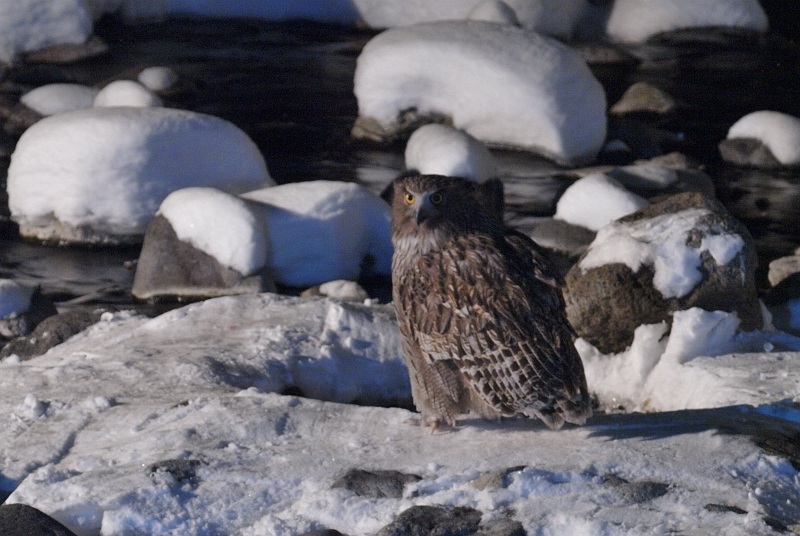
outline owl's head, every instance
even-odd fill
[[[400,237],[425,238],[427,242],[435,242],[459,233],[482,232],[493,233],[502,232],[503,195],[502,184],[499,180],[488,181],[481,185],[462,178],[433,175],[417,175],[399,179],[395,182],[392,197],[392,233],[395,244]]]

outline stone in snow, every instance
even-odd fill
[[[758,0],[695,0],[691,1],[679,0],[615,0],[607,23],[606,32],[612,40],[624,42],[643,42],[657,34],[675,30],[716,26],[742,28],[765,32],[768,27],[768,19]]]
[[[554,218],[575,225],[579,225],[593,231],[598,231],[612,221],[641,209],[649,204],[647,200],[627,190],[616,180],[602,173],[597,173],[583,177],[567,188],[562,195],[557,204]]]
[[[143,107],[158,107],[163,106],[163,101],[149,89],[142,84],[138,82],[130,80],[117,80],[110,83],[98,92],[93,103],[95,107],[116,107],[120,106]]]
[[[178,82],[178,75],[174,70],[168,67],[160,66],[144,68],[138,75],[137,80],[148,89],[155,92],[165,91],[170,89]]]
[[[0,62],[10,63],[16,59],[18,55],[68,43],[75,44],[84,43],[92,34],[92,15],[87,6],[85,0],[17,0],[0,3]]]
[[[497,176],[497,165],[492,155],[483,143],[463,131],[442,124],[429,124],[421,127],[414,132],[409,139],[405,151],[405,162],[407,170],[415,170],[422,174],[431,174],[462,177],[481,182]]]
[[[789,166],[800,164],[800,118],[779,112],[763,110],[745,115],[731,126],[727,135],[727,140],[746,139],[754,139],[762,142],[782,165]]]
[[[514,26],[477,21],[441,21],[388,30],[372,39],[364,48],[358,59],[354,84],[360,115],[353,134],[380,139],[397,135],[409,117],[446,116],[454,126],[491,145],[538,152],[563,164],[573,164],[592,160],[602,147],[606,136],[606,102],[604,89],[594,77],[579,53],[557,41]]]
[[[246,134],[230,122],[211,116],[177,109],[116,107],[73,111],[45,118],[27,130],[20,139],[12,156],[8,177],[9,208],[23,236],[52,241],[83,243],[114,243],[139,242],[149,222],[166,196],[174,190],[192,186],[212,186],[228,192],[238,193],[274,184],[268,173],[264,159],[258,148]]]
[[[64,83],[55,83],[38,87],[22,95],[20,102],[43,116],[47,116],[74,110],[92,108],[98,89],[78,84]]]

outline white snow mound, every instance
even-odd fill
[[[467,19],[516,25],[520,24],[515,11],[507,3],[502,0],[486,0],[475,5],[469,12],[466,17]]]
[[[74,110],[92,108],[98,89],[78,84],[60,83],[39,86],[21,96],[20,101],[25,105],[43,116],[47,116]]]
[[[785,165],[795,165],[800,164],[800,118],[779,112],[765,110],[753,112],[744,116],[731,126],[727,134],[727,139],[746,138],[755,138],[767,146],[778,161]]]
[[[568,187],[558,201],[554,218],[587,228],[594,231],[598,231],[612,221],[641,209],[650,204],[647,200],[629,191],[613,178],[601,173],[584,176]]]
[[[375,119],[383,128],[390,130],[402,112],[413,109],[422,114],[435,113],[449,115],[454,126],[489,144],[539,152],[561,163],[570,164],[592,159],[602,147],[606,133],[606,100],[603,88],[594,77],[579,53],[555,40],[514,26],[478,21],[441,21],[388,30],[372,39],[364,48],[358,59],[354,84],[360,116]]]
[[[157,212],[169,221],[178,238],[213,257],[221,264],[236,270],[246,277],[266,265],[268,244],[262,220],[246,202],[237,197],[214,188],[202,187],[180,189],[167,196]]]
[[[659,33],[689,28],[697,28],[717,26],[744,28],[764,32],[768,29],[768,19],[758,0],[695,0],[691,1],[679,0],[615,0],[607,25],[607,33],[613,40],[625,42],[642,42]]]
[[[468,134],[449,126],[437,124],[430,124],[417,129],[409,138],[405,151],[405,164],[407,169],[414,169],[423,174],[432,174],[462,177],[481,182],[497,176],[498,172],[497,165],[492,155],[483,143]]]
[[[22,285],[12,280],[6,279],[0,279],[0,320],[17,317],[17,316],[26,312],[29,308],[34,289],[30,287]]]
[[[170,89],[178,80],[178,75],[174,70],[168,67],[160,66],[144,68],[137,77],[138,81],[147,88],[153,91],[162,91]]]
[[[20,139],[12,156],[7,185],[11,214],[26,235],[42,239],[61,239],[65,227],[90,228],[96,232],[122,236],[141,235],[166,196],[174,190],[192,186],[211,186],[228,192],[237,193],[273,184],[260,151],[245,133],[231,123],[215,117],[177,109],[117,107],[74,111],[48,117],[31,126]]]
[[[357,280],[368,257],[371,273],[390,275],[393,249],[391,243],[390,208],[383,200],[358,184],[332,181],[312,181],[282,185],[242,194],[242,198],[266,204],[266,218],[271,254],[269,262],[275,282],[293,286],[309,286],[338,279]]]
[[[142,84],[131,80],[118,80],[110,83],[98,92],[93,103],[95,107],[114,107],[121,106],[144,107],[158,107],[163,106],[163,101],[149,89]]]

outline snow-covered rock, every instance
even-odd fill
[[[473,7],[468,13],[466,18],[470,20],[479,20],[506,24],[519,25],[520,23],[515,11],[507,3],[502,0],[484,0]]]
[[[496,162],[484,144],[468,134],[449,126],[438,124],[429,124],[419,128],[410,136],[405,151],[405,163],[407,169],[417,171],[422,174],[431,174],[462,177],[481,182],[497,176],[498,171]]]
[[[92,108],[98,89],[78,84],[58,83],[41,86],[26,93],[20,98],[20,102],[43,116],[47,116],[74,110]]]
[[[179,78],[176,72],[169,67],[162,66],[146,67],[138,74],[137,79],[140,83],[150,90],[156,92],[165,91],[170,89],[178,82]]]
[[[447,116],[454,126],[488,144],[538,152],[561,163],[570,164],[592,159],[602,147],[606,133],[606,103],[604,91],[578,52],[554,40],[514,26],[477,21],[441,21],[388,30],[372,39],[364,48],[358,59],[354,84],[360,116],[354,128],[354,135],[379,139],[391,138],[422,116]]]
[[[9,279],[0,279],[0,343],[5,342],[4,339],[11,339],[24,336],[31,332],[41,321],[57,312],[52,302],[39,293],[38,289],[24,285]]]
[[[112,243],[140,241],[148,223],[165,197],[174,190],[192,186],[212,186],[228,192],[237,193],[273,184],[260,151],[247,135],[231,123],[215,117],[177,109],[118,107],[74,111],[48,117],[28,129],[20,139],[13,154],[8,174],[9,208],[23,235],[43,240],[67,242]]]
[[[116,107],[120,106],[141,107],[156,107],[163,106],[163,101],[149,89],[142,84],[138,82],[130,80],[117,80],[110,83],[98,92],[93,103],[94,107]]]
[[[647,200],[631,192],[625,188],[616,180],[602,173],[584,176],[566,189],[557,203],[554,218],[575,225],[579,225],[594,231],[598,231],[612,221],[637,211],[649,204]]]
[[[780,164],[787,166],[800,165],[800,118],[779,112],[763,110],[747,114],[732,125],[727,133],[727,141],[746,140],[758,140]],[[753,157],[743,161],[736,161],[729,156],[727,159],[739,164],[759,165],[759,161]],[[723,157],[731,153],[726,151],[720,146]],[[758,146],[751,149],[758,150]]]
[[[339,279],[355,280],[363,273],[388,275],[391,271],[392,246],[390,236],[390,208],[383,200],[359,184],[330,181],[299,182],[248,192],[240,197],[264,204],[270,255],[268,262],[271,274],[276,282],[291,286],[308,286]]]
[[[76,44],[84,43],[92,33],[92,14],[84,0],[16,0],[12,2],[0,2],[0,62],[11,63],[20,54],[39,50],[65,43]]]
[[[659,33],[683,29],[717,26],[742,28],[765,32],[768,27],[768,19],[758,0],[697,0],[689,2],[682,0],[615,0],[607,24],[606,33],[614,40],[626,42],[642,42]]]

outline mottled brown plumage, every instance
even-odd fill
[[[497,181],[482,186],[462,179],[431,175],[409,177],[396,181],[392,198],[392,238],[395,249],[392,268],[394,300],[415,404],[425,420],[435,428],[439,423],[455,424],[457,416],[473,411],[488,420],[520,413],[541,418],[550,428],[558,428],[566,421],[582,425],[592,413],[583,367],[573,344],[575,335],[567,320],[560,288],[561,278],[531,239],[502,225],[502,185]]]

